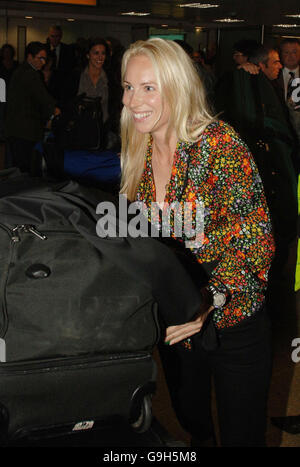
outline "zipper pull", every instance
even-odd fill
[[[46,240],[47,238],[47,236],[43,234],[36,229],[34,225],[30,225],[24,224],[23,225],[19,225],[17,226],[12,230],[13,234],[12,240],[15,242],[16,242],[20,241],[19,232],[21,230],[27,233],[31,233],[36,236],[40,239],[42,240]]]
[[[12,228],[12,233],[11,240],[15,243],[20,241],[20,237],[18,231],[19,227],[18,226],[13,229]]]
[[[34,227],[36,226],[30,225],[24,225],[24,230],[25,232],[29,232],[33,234],[38,237],[38,238],[42,240],[46,240],[47,238],[47,236],[43,234]]]

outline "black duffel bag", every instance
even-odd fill
[[[88,97],[84,94],[77,96],[63,108],[61,114],[55,117],[52,123],[52,129],[56,143],[61,149],[84,150],[100,150],[105,148],[105,135],[101,102],[101,98],[94,98]]]
[[[159,335],[156,319],[157,307],[162,314],[167,325],[187,322],[197,312],[201,298],[188,276],[169,248],[150,238],[99,238],[96,232],[96,205],[102,200],[114,202],[115,198],[98,190],[94,192],[80,187],[74,182],[57,184],[20,175],[4,177],[7,172],[0,172],[0,287],[0,343],[4,347],[0,361],[12,362],[22,360],[72,356],[90,353],[110,353],[152,349]]]

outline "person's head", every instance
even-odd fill
[[[249,58],[250,62],[258,65],[261,70],[269,80],[275,80],[278,76],[279,72],[282,67],[280,60],[279,55],[276,49],[269,47],[261,45],[255,50]]]
[[[94,38],[89,41],[87,53],[87,58],[89,66],[90,66],[97,69],[101,69],[103,66],[106,60],[109,56],[109,49],[107,44],[105,40],[101,38]]]
[[[204,52],[199,50],[200,51],[195,51],[192,53],[192,57],[195,62],[202,65],[205,65],[205,54]]]
[[[153,38],[146,41],[138,41],[130,46],[123,56],[122,65],[122,83],[124,87],[123,104],[121,119],[122,153],[122,167],[123,171],[122,192],[127,193],[128,197],[133,199],[143,166],[144,155],[149,135],[155,136],[159,134],[167,143],[171,136],[175,135],[177,139],[193,142],[198,140],[202,131],[213,119],[208,108],[204,89],[192,60],[178,44],[173,41],[165,40],[158,38]]]
[[[300,43],[299,39],[295,38],[286,38],[281,42],[280,47],[280,55],[283,66],[291,70],[295,69],[299,66],[300,62]]]
[[[25,54],[26,61],[30,64],[37,70],[41,70],[45,64],[47,59],[47,54],[46,45],[41,43],[42,42],[32,42],[27,45],[26,49]]]
[[[193,51],[192,56],[193,60],[197,63],[202,63],[201,56],[199,52],[197,51]]]
[[[4,44],[1,49],[0,51],[0,55],[1,59],[8,60],[13,60],[13,59],[15,55],[15,50],[13,46],[9,44]]]
[[[57,25],[51,25],[49,29],[48,37],[50,44],[52,47],[56,47],[60,44],[62,37],[62,30],[61,26]]]
[[[234,44],[233,49],[233,59],[237,65],[241,65],[247,62],[249,57],[251,54],[252,50],[256,48],[259,44],[254,40],[249,40],[245,39],[239,41]]]

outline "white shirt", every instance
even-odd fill
[[[294,72],[295,74],[295,78],[299,78],[299,66],[295,69],[291,70],[285,67],[282,70],[284,85],[284,89],[285,101],[287,96],[287,91],[288,83],[290,79],[290,75],[289,72]]]

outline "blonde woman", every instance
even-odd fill
[[[246,146],[231,127],[213,117],[208,110],[202,84],[191,60],[179,45],[171,41],[156,38],[134,43],[124,54],[122,66],[122,78],[124,90],[121,123],[122,149],[121,153],[122,169],[121,191],[132,201],[143,201],[149,209],[154,201],[159,204],[162,213],[174,202],[196,206],[197,201],[204,204],[204,232],[201,243],[191,247],[191,252],[200,264],[216,262],[209,281],[202,289],[203,303],[195,320],[182,325],[171,326],[166,329],[165,344],[160,350],[173,405],[180,423],[192,436],[192,445],[214,445],[214,433],[210,409],[211,376],[214,377],[217,401],[221,442],[221,446],[264,446],[267,396],[271,369],[269,323],[264,307],[264,295],[274,247],[269,215],[258,171]],[[203,333],[207,323],[211,323],[216,333],[218,345],[210,347],[197,337]],[[174,215],[170,234],[179,242],[185,242],[187,238],[185,231],[179,238],[175,236]],[[197,209],[192,208],[194,223]]]

